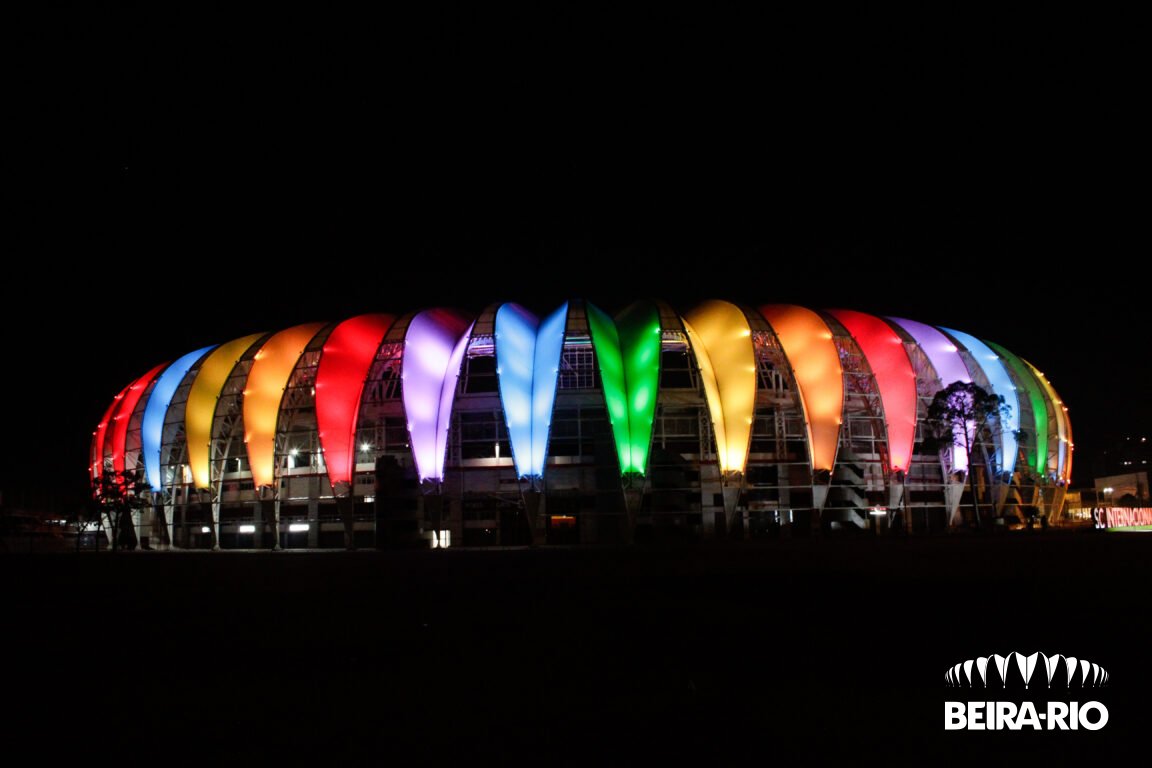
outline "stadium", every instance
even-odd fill
[[[991,341],[906,319],[787,305],[745,306],[710,300],[680,315],[661,301],[638,301],[613,316],[590,302],[572,300],[541,317],[515,303],[494,304],[476,316],[441,307],[403,315],[374,314],[256,334],[190,352],[147,371],[117,394],[94,432],[89,467],[96,500],[131,499],[132,546],[211,549],[615,544],[641,541],[848,532],[933,534],[973,523],[972,496],[988,523],[1003,522],[1025,507],[1059,520],[1071,471],[1073,443],[1067,409],[1043,374],[1029,362]],[[973,429],[965,449],[933,439],[927,413],[936,393],[956,382],[970,382],[1003,399],[1004,407]]]

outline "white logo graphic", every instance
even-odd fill
[[[1022,682],[1024,688],[1057,688],[1076,689],[1101,688],[1109,682],[1109,673],[1096,663],[1060,654],[1047,655],[1037,652],[1027,656],[1017,652],[1012,652],[1004,656],[997,654],[969,659],[951,666],[945,673],[946,686],[957,688],[986,689],[1016,687]],[[1098,731],[1108,723],[1109,715],[1107,707],[1099,701],[1076,702],[1048,701],[1037,704],[1027,700],[1021,702],[984,700],[980,701],[945,701],[945,730],[1079,730]]]
[[[1006,657],[996,654],[966,660],[951,667],[945,673],[946,684],[951,687],[994,687],[998,679],[1000,688],[1007,687],[1014,662],[1026,689],[1030,687],[1040,661],[1045,676],[1036,680],[1038,687],[1051,688],[1054,678],[1066,688],[1077,687],[1081,688],[1100,687],[1108,683],[1109,675],[1104,668],[1088,660],[1056,654],[1049,656],[1039,652],[1026,656],[1018,652],[1010,652]],[[1061,681],[1058,673],[1062,668],[1065,673]]]

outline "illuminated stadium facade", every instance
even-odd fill
[[[982,508],[993,517],[1014,505],[1034,505],[1053,518],[1060,516],[1072,459],[1072,436],[1065,405],[1039,370],[1006,349],[961,332],[846,310],[816,311],[788,304],[745,307],[713,300],[680,315],[661,302],[637,302],[614,316],[587,302],[571,301],[540,318],[517,304],[494,305],[477,316],[437,308],[399,317],[380,313],[252,335],[195,351],[150,370],[118,393],[93,435],[91,478],[123,477],[146,502],[134,521],[145,543],[197,548],[312,547],[626,542],[645,537],[723,537],[865,528],[938,531],[964,523],[970,470]],[[956,381],[973,382],[1003,397],[1009,408],[981,431],[972,455],[926,444],[925,418],[934,393]]]

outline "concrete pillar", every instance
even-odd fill
[[[959,523],[959,505],[966,485],[966,481],[963,475],[957,473],[953,473],[947,477],[944,489],[945,501],[947,509],[947,525],[950,527]]]
[[[314,549],[319,547],[320,528],[319,511],[319,489],[317,488],[316,492],[311,494],[307,506],[308,511],[307,516],[309,527],[307,535],[308,547]]]
[[[101,511],[102,523],[102,527],[108,546],[111,547],[114,545],[114,528],[112,514],[106,511]]]
[[[170,505],[164,505],[161,494],[153,494],[152,501],[152,519],[149,534],[152,549],[158,550],[165,550],[170,547],[172,540]]]
[[[995,516],[999,517],[1003,514],[1003,510],[1009,493],[1010,487],[1009,482],[1000,482],[996,485],[995,500]]]
[[[738,507],[739,499],[742,488],[742,482],[734,480],[725,482],[722,487],[722,494],[725,518],[727,523],[726,527],[728,536],[735,539],[743,538],[744,529],[743,520],[743,512]]]
[[[424,518],[425,529],[431,528],[433,536],[433,547],[438,546],[439,533],[443,524],[443,515],[444,497],[438,493],[434,493],[423,496]]]
[[[117,533],[120,538],[120,542],[121,548],[131,551],[139,548],[139,541],[138,530],[140,514],[138,510],[124,510],[120,515],[119,523]]]
[[[887,505],[889,526],[899,533],[906,532],[909,528],[908,511],[906,495],[908,489],[902,472],[898,472],[893,475],[888,487],[888,498]]]
[[[219,551],[221,548],[219,543],[220,539],[220,519],[221,505],[220,496],[218,493],[215,498],[211,501],[211,521],[212,551]]]
[[[622,539],[625,544],[632,544],[635,540],[636,522],[642,507],[643,499],[643,479],[638,479],[639,487],[629,484],[623,489],[625,510],[624,530],[622,534]]]
[[[462,500],[458,498],[449,498],[447,506],[447,513],[445,521],[446,528],[448,528],[453,546],[457,546],[463,543],[463,511]]]
[[[813,508],[811,515],[811,526],[814,532],[820,532],[823,514],[823,509],[826,503],[830,487],[829,483],[816,480],[812,487]]]
[[[177,549],[175,542],[175,523],[176,507],[175,503],[170,503],[163,506],[162,513],[164,515],[165,531],[167,536],[165,546],[168,549]],[[185,504],[185,510],[188,505]]]
[[[278,552],[281,548],[279,538],[279,500],[271,496],[270,489],[262,488],[259,503],[261,523],[257,530],[263,531],[266,525],[267,529],[271,531],[273,543],[271,549]]]
[[[543,494],[538,490],[531,488],[523,492],[526,517],[530,531],[532,546],[538,546],[546,543],[546,535],[540,510],[541,508]]]
[[[355,549],[355,533],[354,500],[349,494],[348,496],[337,497],[336,504],[338,513],[343,524],[345,549],[351,551]]]

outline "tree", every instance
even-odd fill
[[[101,476],[99,482],[94,484],[94,503],[98,508],[96,514],[98,519],[106,519],[111,530],[113,551],[117,550],[122,543],[131,548],[136,545],[136,536],[132,521],[133,512],[143,508],[147,503],[143,492],[147,489],[147,485],[134,471],[126,471],[119,473],[104,471]]]
[[[1007,416],[1010,411],[1004,397],[987,391],[975,383],[958,381],[936,393],[928,410],[929,423],[934,433],[933,437],[943,446],[963,448],[968,462],[968,478],[972,501],[974,526],[980,527],[980,515],[974,473],[972,469],[972,453],[977,437],[993,415]]]

